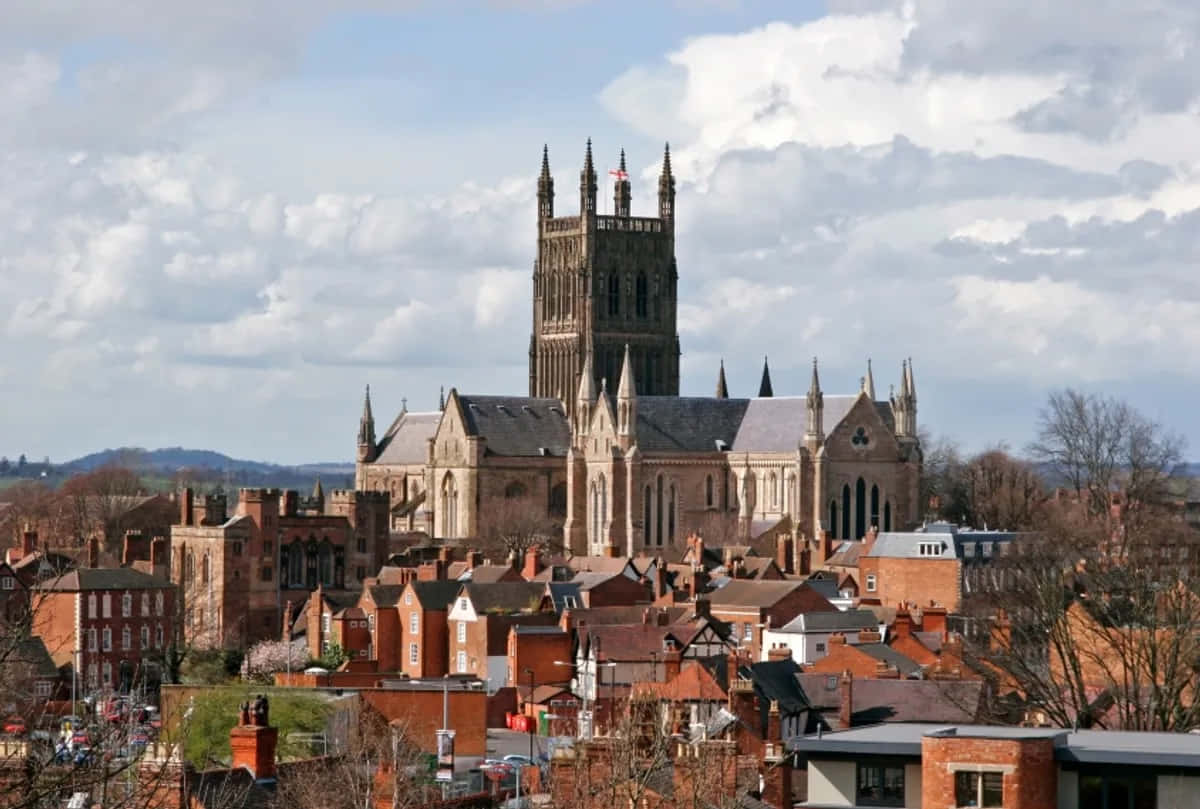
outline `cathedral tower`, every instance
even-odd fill
[[[554,216],[553,183],[545,150],[538,185],[538,248],[533,280],[533,327],[529,351],[529,387],[531,397],[568,397],[581,388],[581,375],[589,358],[595,388],[617,389],[626,349],[642,396],[679,395],[679,343],[676,331],[677,275],[674,248],[674,213],[675,183],[670,164],[669,148],[665,151],[659,182],[659,217],[630,216],[631,189],[622,152],[615,174],[612,215],[597,212],[597,181],[589,139],[580,178],[580,211],[578,216]],[[568,401],[565,405],[573,411],[577,403]]]

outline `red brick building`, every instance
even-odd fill
[[[447,614],[463,584],[456,581],[435,580],[431,581],[411,581],[404,588],[396,607],[397,619],[392,636],[382,624],[377,624],[376,644],[380,649],[389,646],[398,651],[400,671],[414,678],[440,677],[449,672]]]
[[[475,676],[487,682],[489,692],[493,693],[508,682],[508,642],[510,628],[517,625],[530,626],[549,626],[557,623],[558,617],[553,611],[543,610],[546,583],[521,581],[490,584],[463,583],[447,615],[448,631],[447,648],[450,673]]]
[[[175,588],[170,583],[131,569],[98,569],[82,568],[35,585],[33,592],[33,633],[40,637],[58,667],[76,665],[82,686],[89,691],[125,691],[142,678],[158,680],[164,652],[171,641],[175,618]]]
[[[805,582],[789,580],[783,581],[742,580],[733,580],[707,596],[711,617],[729,623],[732,629],[730,640],[748,652],[752,659],[758,660],[761,656],[763,628],[769,627],[782,627],[801,613],[837,610],[835,606]]]
[[[555,625],[539,625],[515,624],[509,629],[508,644],[507,677],[505,685],[528,688],[531,670],[534,686],[551,684],[564,685],[570,681],[570,669],[557,663],[571,661],[572,634]]]

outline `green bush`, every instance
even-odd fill
[[[266,693],[269,700],[270,724],[279,730],[278,755],[280,759],[307,756],[310,752],[307,742],[289,742],[289,733],[320,733],[324,731],[331,710],[328,704],[313,696],[284,689],[264,691],[260,688],[248,686],[244,688],[228,688],[212,691],[196,697],[185,711],[181,732],[184,742],[184,758],[198,768],[228,765],[230,757],[229,732],[237,723],[239,708],[243,702],[252,702],[259,693]]]

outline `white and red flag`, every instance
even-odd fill
[[[623,169],[609,169],[608,174],[615,177],[621,181],[628,180],[628,173]]]

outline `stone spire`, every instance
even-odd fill
[[[766,356],[764,356],[764,362],[758,397],[761,398],[773,397],[773,391],[769,373],[768,361]]]
[[[575,412],[576,423],[575,428],[576,434],[582,435],[587,434],[592,416],[592,410],[597,398],[592,368],[591,355],[587,354],[584,359],[578,391]]]
[[[672,172],[669,147],[669,142],[664,146],[664,157],[660,175],[658,192],[659,200],[659,217],[673,226],[675,195],[675,179]]]
[[[590,215],[596,213],[596,202],[597,186],[592,153],[591,140],[588,138],[586,147],[584,165],[580,175],[580,215]]]
[[[863,390],[873,402],[876,398],[876,393],[872,369],[871,359],[868,357],[866,375],[864,378]]]
[[[375,426],[371,404],[369,385],[367,385],[365,395],[362,415],[360,421],[357,444],[358,450],[358,461],[363,462],[369,462],[374,460],[376,447],[375,436]]]
[[[907,363],[907,376],[906,378],[908,393],[915,411],[917,397],[914,377],[913,374],[913,362],[910,356]]]
[[[626,159],[623,147],[620,152],[619,166],[616,172],[614,184],[614,216],[625,217],[630,216],[631,204],[631,186],[626,169]]]
[[[325,497],[319,474],[318,474],[312,493],[311,498],[315,506],[318,511],[323,511]]]
[[[719,372],[715,396],[719,399],[728,399],[729,397],[724,366],[723,359],[720,362]]]
[[[444,386],[439,387],[439,398],[438,411],[444,411],[445,407],[445,393]]]
[[[818,370],[818,361],[814,356],[809,390],[806,396],[807,422],[807,427],[805,435],[806,440],[818,443],[824,439],[823,428],[823,394],[820,386]]]
[[[548,155],[548,146],[544,145],[541,172],[538,179],[538,207],[539,219],[548,219],[553,218],[553,201],[554,197],[553,180],[550,171]]]
[[[617,430],[619,436],[633,437],[636,414],[636,388],[634,378],[633,365],[629,345],[626,343],[622,370],[618,387],[617,398],[618,421]]]

